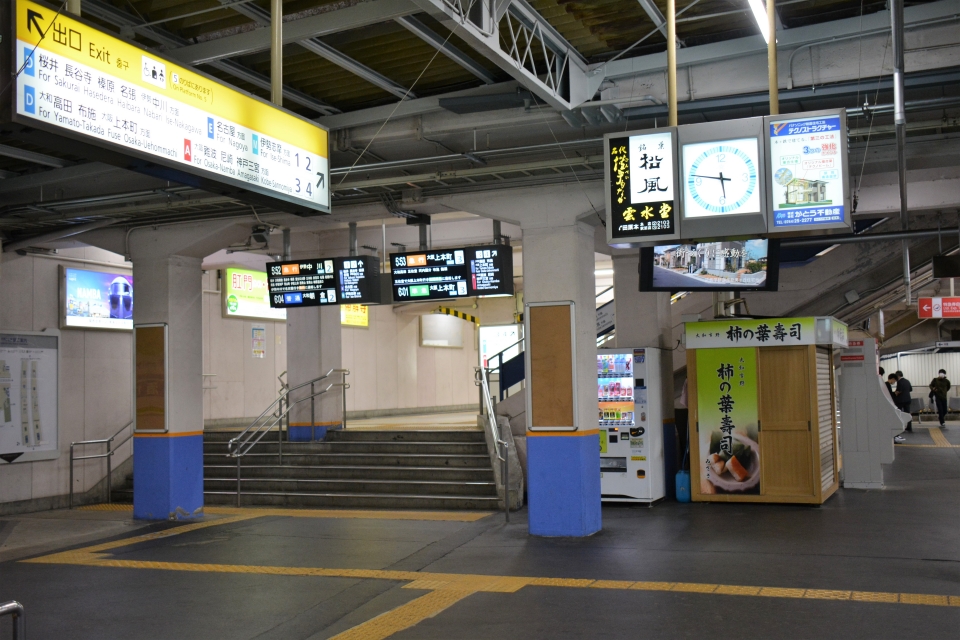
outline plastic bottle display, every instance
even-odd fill
[[[600,426],[635,426],[635,413],[633,409],[634,397],[633,360],[631,354],[604,354],[597,357],[598,380],[598,400],[600,404],[600,409],[598,413]]]

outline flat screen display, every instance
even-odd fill
[[[267,274],[261,271],[238,268],[229,268],[225,270],[222,285],[224,299],[223,312],[224,317],[231,317],[276,320],[286,320],[286,311],[282,309],[276,309],[271,306],[267,279]]]
[[[511,246],[503,245],[487,245],[483,246],[449,249],[443,249],[391,254],[393,296],[395,302],[437,300],[478,296],[513,295],[513,259]]]
[[[293,262],[268,263],[266,267],[270,301],[270,306],[274,308],[291,308],[311,306],[349,304],[380,304],[380,276],[378,259],[373,256],[353,256],[344,258],[311,259]]]
[[[641,249],[640,262],[640,291],[690,291],[777,290],[779,266],[779,240],[753,239],[749,240],[731,240],[690,244],[673,244]]]
[[[62,299],[61,328],[77,328],[123,330],[133,330],[133,277],[128,273],[113,272],[62,267]]]

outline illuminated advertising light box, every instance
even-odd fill
[[[61,303],[60,328],[127,330],[133,330],[133,277],[128,273],[124,273],[70,268],[61,266]]]
[[[223,300],[222,317],[232,317],[253,319],[286,320],[286,310],[271,308],[267,274],[261,271],[239,268],[226,268],[222,282]]]
[[[342,304],[340,308],[341,314],[341,326],[365,327],[369,327],[369,306],[358,304]]]
[[[607,239],[609,244],[619,246],[634,246],[639,243],[680,238],[680,233],[677,190],[678,176],[676,145],[676,128],[672,127],[649,133],[606,134],[605,138],[606,212]]]
[[[267,263],[266,267],[271,306],[275,308],[293,308],[311,306],[351,304],[380,304],[380,285],[379,262],[375,256],[353,256],[344,258],[315,259],[290,262]]]
[[[513,258],[511,246],[505,245],[487,245],[475,247],[443,249],[391,254],[393,297],[395,302],[438,300],[478,296],[513,295]]]
[[[22,71],[17,77],[13,111],[16,122],[80,141],[69,148],[61,138],[60,148],[83,151],[91,146],[113,152],[88,154],[125,167],[249,201],[266,202],[285,210],[304,215],[330,212],[328,132],[319,125],[188,68],[176,64],[107,33],[85,21],[36,2],[17,0],[15,14],[15,63]]]
[[[680,156],[681,238],[686,239],[719,238],[761,234],[767,231],[767,204],[764,171],[763,117],[693,124],[678,127]]]
[[[772,116],[764,118],[768,160],[767,177],[768,182],[769,232],[788,232],[831,229],[849,229],[851,225],[851,212],[847,171],[847,130],[845,109],[796,114],[790,117]]]
[[[756,239],[752,240],[729,240],[691,244],[665,245],[641,249],[640,262],[640,291],[776,291],[778,287],[779,261],[779,240]]]

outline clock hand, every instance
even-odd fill
[[[697,177],[711,179],[724,180],[724,178],[722,178],[722,174],[721,173],[721,177],[713,176],[708,176],[696,174],[690,174],[694,177]]]
[[[729,181],[732,179],[726,178],[725,179],[722,172],[719,173],[719,178],[724,198],[726,197],[725,192],[725,187],[724,183],[725,181]]]

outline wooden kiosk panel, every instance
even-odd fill
[[[833,342],[809,331],[814,323],[832,319],[797,318],[773,320],[728,319],[686,325],[690,428],[691,492],[693,501],[802,503],[820,504],[838,489],[837,468],[837,443],[833,365]],[[707,381],[698,380],[698,353],[720,349],[731,356],[720,356],[724,360],[744,351],[744,347],[756,347],[756,388],[760,477],[759,488],[744,481],[732,488],[726,474],[718,474],[710,465],[724,463],[717,455],[731,463],[736,455],[717,450],[715,439],[708,438],[704,429],[716,430],[716,398],[697,392],[701,384],[716,385],[710,366],[700,362],[701,375],[710,375]],[[738,325],[737,329],[756,331],[755,325],[764,322],[796,326],[797,340],[791,345],[787,339],[775,344],[728,341],[723,324]],[[741,441],[750,434],[743,432],[742,421],[735,421],[734,439]],[[740,396],[737,402],[749,402],[749,397]],[[700,450],[710,441],[711,451]],[[842,343],[835,346],[846,346],[845,332]],[[702,408],[697,405],[705,401],[707,405]]]
[[[573,318],[574,306],[569,302],[529,304],[526,309],[527,362],[528,426],[530,430],[576,430],[575,383],[574,357],[575,344]]]

